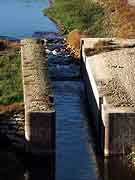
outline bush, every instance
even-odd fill
[[[100,2],[101,3],[97,3],[91,0],[54,0],[53,5],[54,6],[44,11],[47,15],[54,19],[57,23],[61,25],[62,23],[62,28],[64,25],[64,33],[68,33],[74,29],[78,29],[92,36],[99,37],[112,37],[131,38],[135,38],[135,20],[134,22],[135,16],[135,8],[130,6],[127,4],[128,0],[101,0],[96,2]]]
[[[98,30],[97,34],[100,30],[101,33],[101,25],[103,14],[104,16],[103,9],[96,3],[91,2],[93,1],[87,0],[63,0],[54,0],[53,6],[50,8],[46,10],[44,10],[44,14],[47,15],[56,21],[57,21],[58,24],[62,24],[64,26],[65,32],[66,34],[74,29],[78,29],[82,31],[91,31],[95,33],[96,33],[95,30]]]

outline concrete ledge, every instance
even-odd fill
[[[46,53],[45,42],[39,39],[35,39],[29,38],[31,39],[26,39],[21,41],[22,70],[23,78],[24,99],[25,107],[25,137],[29,145],[30,146],[26,147],[26,151],[29,151],[35,154],[47,154],[54,153],[55,151],[55,112],[53,100],[53,95],[48,75],[48,59]]]
[[[105,156],[123,154],[133,152],[135,148],[135,98],[134,94],[135,85],[134,81],[135,73],[134,75],[135,61],[135,40],[108,38],[85,38],[81,40],[82,52],[82,71],[84,79],[88,97],[91,111],[93,115],[94,124],[100,140],[101,146]]]

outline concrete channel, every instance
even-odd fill
[[[89,107],[91,112],[93,116],[93,121],[99,140],[101,146],[105,156],[116,155],[124,154],[134,152],[135,146],[135,78],[135,40],[124,39],[106,38],[85,38],[81,40],[81,47],[82,59],[81,64],[82,74],[85,82],[85,86],[87,91],[87,95],[89,100]]]
[[[135,40],[108,38],[83,38],[81,41],[81,48],[82,60],[81,62],[82,72],[89,102],[89,108],[93,116],[93,120],[100,144],[105,156],[125,154],[133,152],[135,147],[135,95],[135,85],[134,80],[135,74],[134,70],[135,64]],[[21,41],[22,68],[24,92],[25,114],[25,135],[26,139],[29,144],[27,150],[37,154],[48,154],[55,152],[55,112],[53,100],[53,95],[48,74],[48,58],[45,50],[46,42],[42,40],[30,38]]]

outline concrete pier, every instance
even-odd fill
[[[46,155],[51,154],[55,152],[55,111],[54,106],[52,101],[53,97],[51,88],[48,75],[48,59],[45,50],[46,45],[45,42],[39,39],[35,39],[29,38],[31,39],[26,39],[21,41],[21,55],[22,65],[23,87],[24,92],[25,114],[25,137],[29,145],[30,146],[26,147],[26,151],[31,152],[34,154],[41,155]]]
[[[91,111],[93,115],[93,119],[94,123],[101,145],[103,151],[105,156],[118,155],[133,152],[135,149],[135,78],[135,41],[133,38],[132,40],[126,39],[127,40],[122,39],[96,38],[85,38],[81,40],[82,64],[82,71],[85,84],[89,101],[89,106]]]

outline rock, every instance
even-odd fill
[[[46,53],[49,54],[52,52],[48,49],[46,49]]]
[[[52,53],[53,55],[57,56],[59,53],[55,50],[53,50]]]

